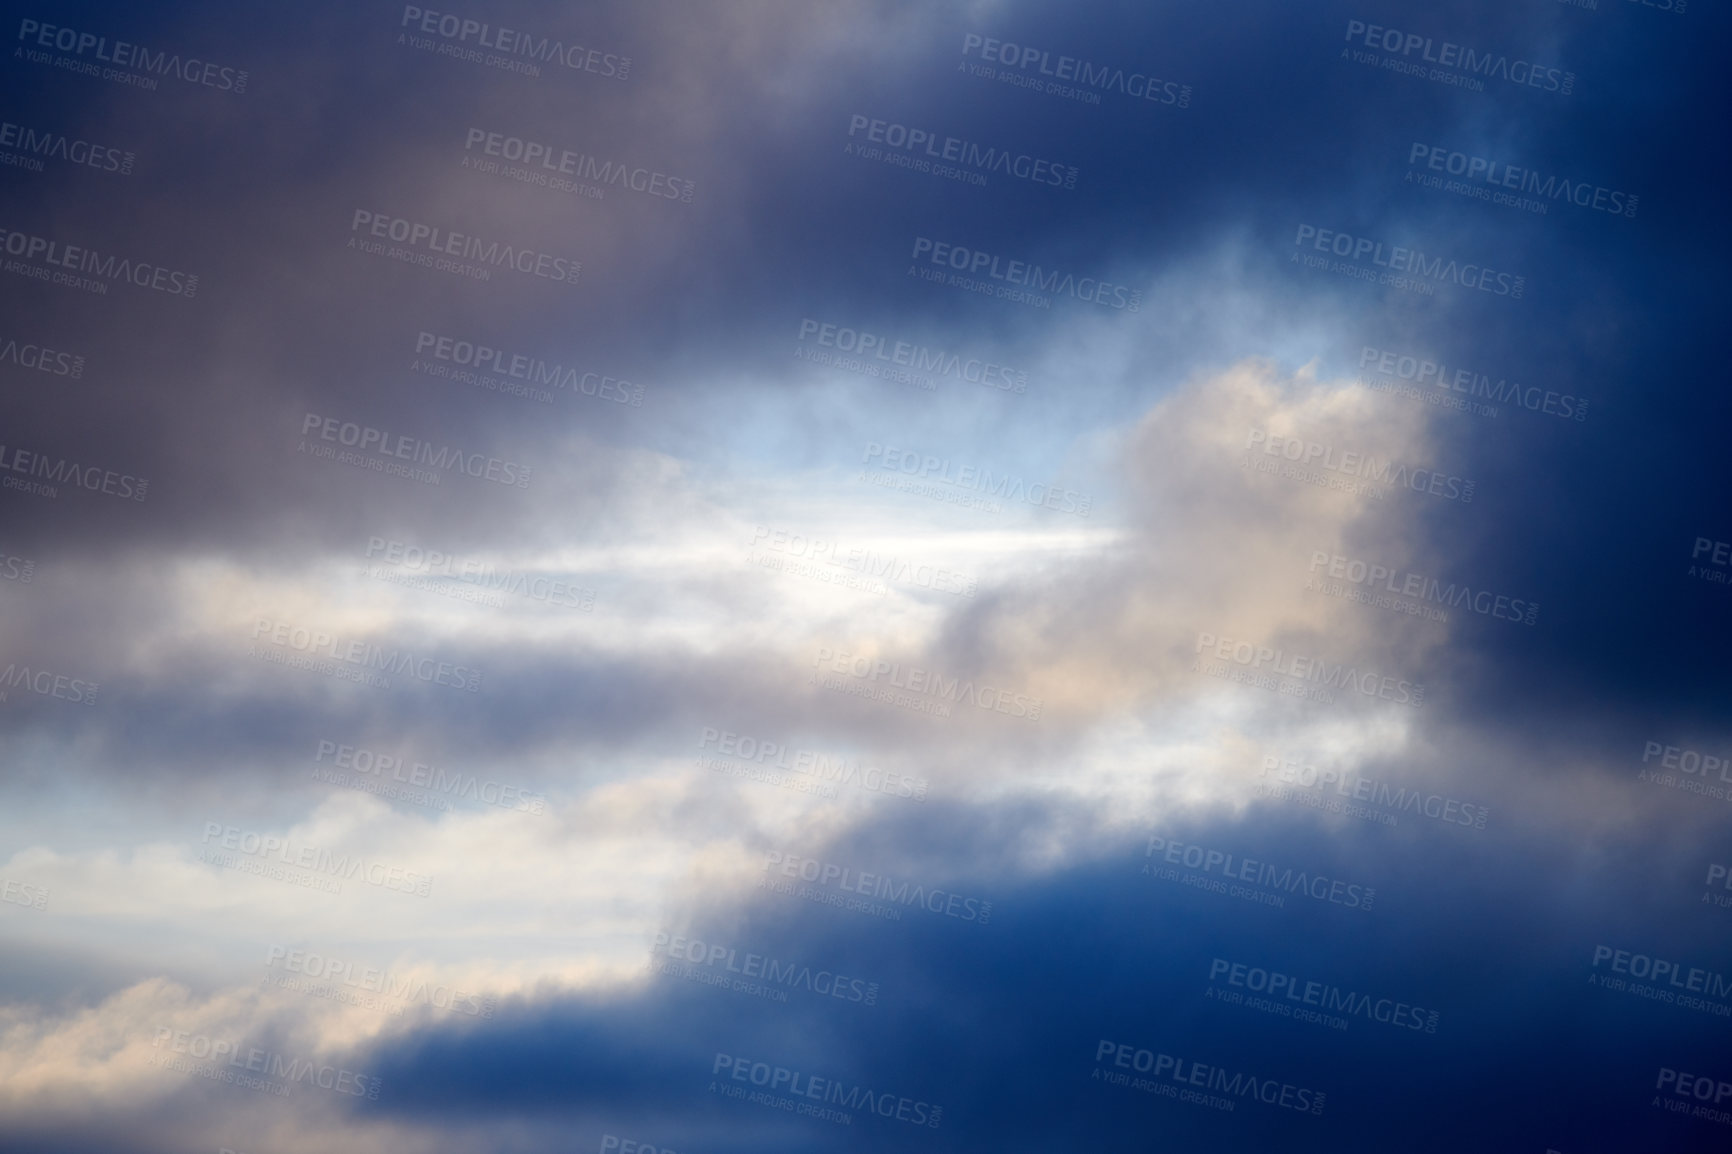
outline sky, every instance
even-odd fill
[[[747,1151],[1725,1151],[1732,1138],[1732,530],[1724,441],[1726,16],[1685,0],[1323,5],[937,2],[115,4],[6,2],[0,164],[0,1151],[742,1154]]]

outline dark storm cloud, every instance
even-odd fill
[[[469,539],[529,528],[550,498],[600,519],[619,499],[612,460],[589,468],[570,438],[639,438],[639,414],[561,395],[552,421],[534,405],[417,379],[402,371],[423,329],[653,378],[670,409],[691,386],[666,366],[733,362],[789,378],[770,358],[807,311],[922,335],[934,325],[1013,350],[1049,336],[1066,312],[1025,325],[1009,306],[907,284],[910,243],[924,235],[1136,282],[1169,267],[1196,264],[1225,237],[1249,238],[1242,274],[1299,315],[1362,314],[1350,345],[1305,350],[1348,370],[1360,343],[1407,350],[1589,396],[1593,413],[1579,425],[1508,409],[1495,421],[1434,421],[1438,450],[1481,478],[1480,507],[1416,513],[1417,566],[1536,592],[1546,623],[1530,638],[1461,630],[1428,674],[1442,688],[1471,669],[1470,706],[1482,724],[1510,707],[1570,709],[1623,694],[1647,695],[1661,726],[1694,727],[1725,685],[1711,638],[1727,607],[1675,575],[1688,541],[1715,528],[1710,422],[1677,418],[1694,373],[1671,328],[1622,334],[1623,394],[1606,396],[1599,335],[1638,298],[1699,308],[1682,240],[1701,235],[1713,175],[1676,115],[1649,124],[1654,108],[1702,105],[1706,82],[1665,67],[1678,41],[1658,27],[1610,36],[1581,12],[1432,12],[1419,22],[1347,5],[1323,14],[1260,9],[1237,22],[1154,13],[1100,26],[1006,11],[983,23],[947,15],[882,20],[849,51],[825,20],[772,7],[676,25],[655,10],[600,15],[582,34],[635,58],[629,85],[585,75],[524,78],[404,49],[396,6],[317,15],[310,24],[206,10],[139,27],[137,15],[93,6],[76,15],[91,26],[135,27],[255,66],[248,94],[176,91],[106,102],[94,82],[36,67],[11,73],[31,109],[135,147],[141,164],[125,183],[93,173],[15,174],[15,218],[32,228],[201,271],[200,297],[29,295],[20,328],[62,334],[89,359],[88,380],[15,394],[7,443],[151,478],[150,500],[132,505],[75,492],[52,504],[14,496],[18,543],[51,561],[194,535],[206,545],[282,561],[405,524]],[[290,460],[309,413],[528,462],[540,469],[535,497],[453,485],[437,494]],[[1450,288],[1432,300],[1379,302],[1374,289],[1290,266],[1293,233],[1305,224],[1507,262],[1532,274],[1522,302]],[[539,247],[570,241],[586,270],[573,294],[510,273],[483,286],[363,257],[343,247],[358,206]],[[1562,207],[1542,218],[1403,186],[1412,143],[1434,141],[1637,190],[1651,211],[1630,220]],[[470,128],[501,131],[689,174],[701,192],[690,206],[621,194],[593,204],[460,171]],[[1351,21],[1376,21],[1569,64],[1580,83],[1570,98],[1508,85],[1472,94],[1382,73],[1341,58]],[[1081,175],[1073,191],[999,179],[991,194],[839,155],[860,112],[1074,161]],[[1193,89],[1187,108],[1107,95],[1096,108],[965,75],[970,33],[1120,67],[1157,66]],[[1191,366],[1221,367],[1224,350],[1190,344],[1165,316],[1137,316],[1138,353],[1164,371],[1126,391],[1126,412],[1137,412]],[[951,630],[970,662],[998,602],[985,600]],[[1665,531],[1604,511],[1645,506],[1667,492]],[[611,337],[624,314],[651,319],[631,349]],[[786,101],[786,84],[829,76],[812,100]],[[62,619],[42,618],[42,632],[76,655]],[[718,448],[702,437],[681,447],[702,458]],[[803,285],[806,304],[788,309],[786,285]],[[350,114],[385,102],[381,118]]]
[[[1614,941],[1723,968],[1727,959],[1709,924],[1683,936],[1658,929],[1676,910],[1606,918],[1599,909],[1639,909],[1647,883],[1617,858],[1583,862],[1508,830],[1482,836],[1453,831],[1333,830],[1263,812],[1241,822],[1201,821],[1158,831],[1167,843],[1223,850],[1376,890],[1364,910],[1288,892],[1280,909],[1146,877],[1146,838],[1095,830],[1091,859],[1050,877],[1019,875],[1001,847],[1054,825],[1089,831],[1089,814],[1027,808],[940,813],[897,831],[873,827],[817,856],[863,869],[908,853],[899,877],[921,877],[920,846],[938,837],[953,855],[988,865],[975,877],[932,881],[960,893],[990,888],[995,904],[987,926],[911,911],[898,923],[832,910],[788,914],[774,896],[700,911],[687,939],[729,946],[732,956],[688,967],[693,974],[724,973],[751,952],[887,976],[878,1006],[781,1003],[666,976],[627,998],[515,1006],[490,1027],[430,1031],[385,1043],[367,1059],[407,1093],[378,1109],[418,1128],[488,1115],[506,1101],[538,1123],[652,1130],[708,1150],[829,1140],[829,1125],[717,1100],[707,1089],[717,1052],[901,1091],[945,1106],[945,1126],[925,1139],[937,1149],[961,1148],[950,1126],[1012,1146],[1031,1141],[1123,1142],[1153,1126],[1200,1141],[1324,1150],[1394,1131],[1411,1150],[1454,1150],[1493,1124],[1502,1143],[1610,1150],[1640,1134],[1623,1120],[1659,1064],[1712,1060],[1694,1013],[1588,987],[1595,945]],[[1328,1105],[1316,1118],[1247,1103],[1223,1115],[1092,1081],[1102,1038],[1325,1091]],[[1409,1005],[1395,1026],[1393,1005],[1347,1011],[1346,1030],[1211,999],[1245,987],[1252,968],[1331,986],[1341,998]],[[860,1118],[850,1139],[874,1150],[896,1144],[896,1123]],[[1680,1149],[1710,1149],[1684,1126],[1671,1134]],[[1552,896],[1575,883],[1593,896],[1560,906]],[[1517,1017],[1535,1027],[1512,1040],[1507,1027]]]

